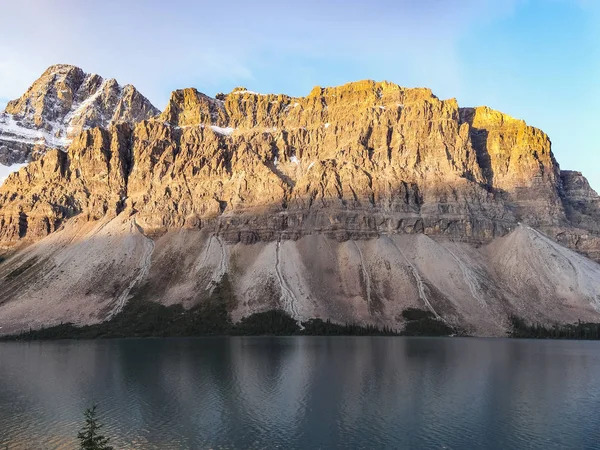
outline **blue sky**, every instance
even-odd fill
[[[462,106],[487,105],[524,120],[548,133],[561,168],[583,171],[595,189],[600,190],[600,145],[596,133],[600,118],[600,0],[493,0],[285,1],[192,1],[106,0],[102,2],[82,2],[78,0],[0,0],[0,15],[5,38],[0,42],[0,103],[19,96],[50,64],[65,62],[136,86],[161,109],[174,89],[193,86],[210,95],[242,85],[259,92],[281,92],[293,95],[306,95],[314,85],[328,86],[366,78],[392,81],[404,86],[428,86],[441,98],[456,97]]]

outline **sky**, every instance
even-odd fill
[[[562,169],[581,170],[596,190],[600,191],[600,140],[595,132],[600,124],[600,0],[339,0],[197,1],[105,0],[101,2],[83,2],[79,0],[0,0],[0,20],[4,38],[0,42],[0,109],[9,99],[18,98],[49,65],[66,62],[103,76],[116,78],[122,84],[133,84],[159,108],[163,109],[172,90],[191,86],[211,96],[240,86],[263,93],[284,93],[295,96],[307,95],[314,86],[330,86],[363,79],[388,80],[407,87],[428,86],[440,98],[457,98],[461,106],[487,105],[544,130],[552,139],[553,151]]]

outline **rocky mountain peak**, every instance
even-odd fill
[[[0,164],[9,165],[35,159],[51,148],[65,150],[75,136],[83,130],[98,126],[106,127],[114,123],[124,122],[133,123],[156,115],[160,112],[130,84],[122,88],[115,79],[106,79],[96,74],[87,74],[81,69],[73,65],[60,64],[49,67],[29,88],[21,97],[8,103],[4,113],[0,113]]]
[[[188,88],[177,90],[172,93],[168,104],[164,112],[160,115],[159,120],[166,122],[172,125],[181,127],[204,124],[209,125],[226,125],[228,118],[225,113],[222,101],[201,93],[194,88]]]
[[[52,123],[63,117],[69,112],[74,101],[74,94],[85,80],[86,75],[80,68],[69,65],[55,65],[48,68],[28,89],[19,99],[12,100],[7,104],[5,112],[12,115],[15,119],[26,125],[49,129]],[[100,77],[96,75],[90,75],[88,80],[100,81]]]

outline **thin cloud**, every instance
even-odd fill
[[[60,62],[73,63],[85,69],[135,85],[160,107],[164,106],[171,90],[192,85],[215,91],[247,82],[268,89],[261,80],[272,78],[277,80],[277,86],[298,95],[311,88],[306,83],[327,84],[343,78],[336,70],[338,66],[350,68],[348,75],[374,76],[402,83],[438,87],[449,94],[460,84],[458,59],[455,46],[463,31],[474,23],[489,20],[511,12],[517,1],[467,0],[454,1],[436,0],[425,2],[410,0],[370,2],[275,2],[194,2],[180,0],[164,4],[136,1],[110,1],[83,4],[72,0],[29,1],[8,3],[4,34],[22,36],[0,51],[0,96],[11,98],[18,96],[48,65]],[[314,73],[313,77],[294,79],[297,72]],[[20,33],[25,22],[30,33]]]

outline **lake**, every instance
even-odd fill
[[[105,431],[116,449],[466,449],[600,449],[600,342],[451,338],[353,337],[233,337],[221,338],[72,341],[18,343],[0,343],[0,449],[75,449],[75,437],[80,427],[84,409],[97,402]]]

